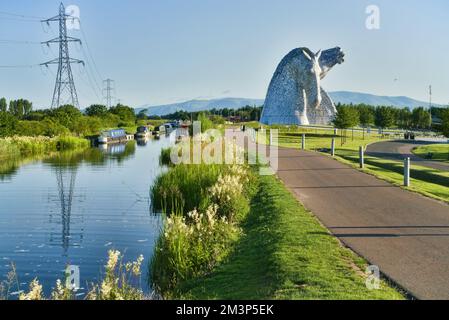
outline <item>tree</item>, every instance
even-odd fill
[[[81,118],[83,115],[79,109],[71,105],[65,105],[55,109],[54,109],[49,112],[49,116],[55,121],[72,131],[79,118]]]
[[[363,129],[363,139],[365,139],[365,129],[367,128],[374,123],[374,112],[375,114],[374,107],[363,104],[357,106],[357,108],[359,112],[359,122]]]
[[[337,105],[337,114],[334,120],[333,121],[334,126],[339,129],[346,129],[357,126],[358,125],[360,121],[359,117],[359,113],[355,107],[343,105],[339,105],[338,107]]]
[[[394,125],[395,119],[395,112],[393,108],[394,107],[390,107],[382,106],[376,108],[375,119],[375,125],[382,130],[386,128],[391,127]]]
[[[400,110],[399,110],[397,114],[397,119],[396,123],[400,129],[410,129],[412,125],[412,113],[409,108],[404,108]]]
[[[139,120],[148,120],[147,110],[142,110],[138,113],[137,118]]]
[[[102,117],[106,115],[109,112],[107,107],[108,106],[95,104],[90,106],[85,110],[86,115],[93,117],[95,116],[98,117]]]
[[[7,102],[5,98],[1,98],[0,101],[0,112],[6,112],[8,108],[8,106]]]
[[[349,128],[354,127],[358,125],[360,121],[359,113],[357,109],[352,106],[342,105],[337,105],[337,114],[333,122],[335,127],[344,131],[344,135],[341,136],[341,144],[343,145],[346,141],[347,134],[346,130]],[[354,137],[354,131],[353,134]]]
[[[18,122],[17,118],[12,115],[11,113],[7,112],[0,112],[0,137],[5,137],[14,135],[16,132],[15,133],[16,126]]]
[[[412,121],[414,128],[419,129],[426,129],[430,128],[432,122],[431,113],[426,110],[422,107],[413,110],[412,117]]]
[[[444,136],[449,138],[449,108],[445,108],[447,109],[441,109],[440,115],[442,122],[442,132]]]
[[[120,120],[123,122],[127,123],[131,123],[131,122],[135,123],[136,120],[135,109],[119,104],[116,106],[111,108],[110,111],[111,113],[116,115],[119,116]]]
[[[19,100],[14,100],[10,101],[9,106],[9,112],[15,116],[16,118],[21,119],[32,111],[32,103],[25,99],[17,99]]]

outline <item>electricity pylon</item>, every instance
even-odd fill
[[[106,101],[107,107],[110,108],[112,107],[112,102],[115,97],[112,94],[112,92],[116,92],[115,91],[114,83],[115,81],[111,79],[107,79],[103,81],[103,83],[105,86],[105,88],[103,90],[103,94]]]
[[[69,56],[69,42],[77,42],[81,44],[81,40],[80,39],[67,36],[67,19],[76,19],[66,14],[64,5],[61,2],[58,15],[52,18],[41,21],[44,23],[50,24],[50,22],[59,22],[59,37],[53,39],[42,43],[48,46],[55,43],[59,43],[59,57],[53,60],[41,64],[41,66],[45,66],[47,67],[52,64],[57,64],[58,68],[55,87],[51,107],[59,107],[64,104],[70,103],[74,106],[79,108],[79,103],[77,93],[74,82],[72,73],[71,64],[84,64],[83,60],[74,59]]]

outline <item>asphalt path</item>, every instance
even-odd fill
[[[337,237],[346,245],[369,261],[373,265],[378,266],[383,273],[418,299],[449,299],[449,205],[409,192],[350,167],[322,154],[291,149],[279,148],[279,167],[278,176],[299,200]]]
[[[419,141],[411,142],[401,140],[403,141],[390,141],[380,142],[369,145],[366,151],[366,155],[384,159],[396,160],[401,161],[408,157],[411,159],[412,163],[417,165],[431,168],[444,171],[449,171],[449,163],[434,161],[423,159],[413,154],[412,150],[417,147],[424,145],[435,144],[430,142]]]

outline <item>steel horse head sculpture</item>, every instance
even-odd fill
[[[335,115],[336,111],[334,104],[329,96],[321,87],[321,81],[334,66],[344,62],[344,54],[339,47],[315,53],[307,48],[301,48],[295,49],[283,58],[276,71],[270,84],[267,95],[261,120],[262,123],[268,125],[324,125],[330,123]]]

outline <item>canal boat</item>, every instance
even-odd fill
[[[148,139],[151,137],[151,133],[147,126],[141,126],[137,128],[137,131],[135,135],[136,140],[141,140]]]
[[[132,140],[133,136],[129,136],[124,129],[116,129],[114,130],[110,130],[102,132],[100,136],[99,136],[97,140],[98,144],[102,145],[107,144],[111,144],[120,143]]]

